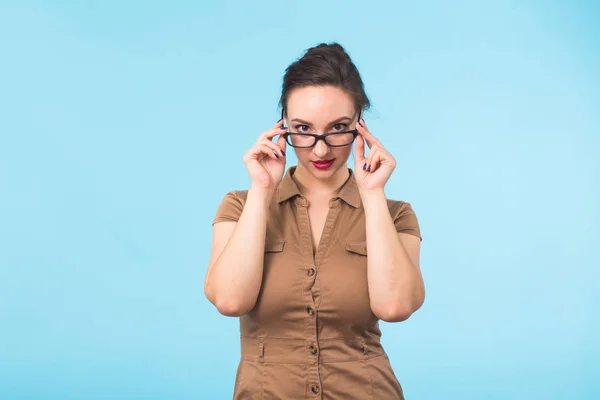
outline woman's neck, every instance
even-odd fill
[[[306,170],[299,164],[296,168],[292,177],[298,186],[303,195],[308,198],[318,198],[325,197],[329,198],[337,195],[341,187],[349,177],[350,174],[347,168],[343,167],[338,170],[334,175],[327,179],[320,179],[316,178]]]

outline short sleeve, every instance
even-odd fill
[[[422,240],[419,224],[415,213],[410,203],[401,201],[396,201],[393,207],[395,211],[392,213],[394,224],[396,228],[397,232],[410,234],[418,237]]]
[[[219,205],[216,214],[212,223],[213,225],[218,222],[228,221],[231,222],[237,222],[244,208],[244,204],[243,197],[239,191],[231,191],[226,194]]]

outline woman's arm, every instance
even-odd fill
[[[388,207],[386,197],[382,189],[362,194],[362,198],[366,220],[368,285],[371,307],[375,315],[386,322],[396,322],[405,320],[423,304],[425,292],[424,285],[419,265],[420,247],[420,238],[410,234],[397,232]]]
[[[384,187],[396,166],[395,157],[371,134],[363,119],[355,126],[359,132],[356,144],[355,169],[365,213],[366,221],[368,285],[371,309],[380,319],[390,322],[404,321],[423,304],[425,291],[419,264],[420,246],[420,237],[398,232],[387,204]],[[365,140],[370,149],[369,155],[365,158]]]
[[[240,316],[251,310],[255,305],[260,289],[262,280],[267,214],[271,196],[266,189],[253,187],[248,192],[247,199],[238,222],[220,222],[214,224],[211,253],[204,285],[205,296],[216,306],[220,313],[229,316]]]
[[[286,145],[285,138],[281,135],[287,128],[283,127],[283,121],[279,120],[271,129],[262,133],[255,144],[245,154],[243,159],[253,184],[248,191],[245,204],[237,207],[235,218],[237,222],[220,222],[213,224],[213,233],[211,253],[204,285],[205,295],[217,308],[222,314],[230,316],[241,316],[254,308],[261,286],[262,280],[267,217],[270,202],[283,176],[286,161],[285,152]],[[272,139],[279,135],[277,143],[273,143]]]

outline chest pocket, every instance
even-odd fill
[[[284,248],[285,242],[285,240],[267,240],[265,243],[265,253],[275,253],[282,252]]]
[[[367,248],[366,241],[355,241],[351,242],[347,242],[345,243],[345,247],[347,251],[352,253],[364,256],[367,256]]]

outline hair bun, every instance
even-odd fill
[[[315,47],[311,48],[306,51],[305,56],[310,55],[318,55],[316,54],[327,56],[337,56],[351,63],[350,57],[346,51],[343,46],[336,42],[334,42],[329,44],[325,43],[321,43]]]
[[[363,82],[357,68],[344,48],[337,42],[331,43],[321,43],[307,50],[302,57],[287,67],[283,80],[282,91],[280,102],[282,108],[286,108],[288,95],[293,89],[298,87],[331,85],[342,89],[352,96],[357,109],[365,110],[369,108],[370,102],[365,92]]]

